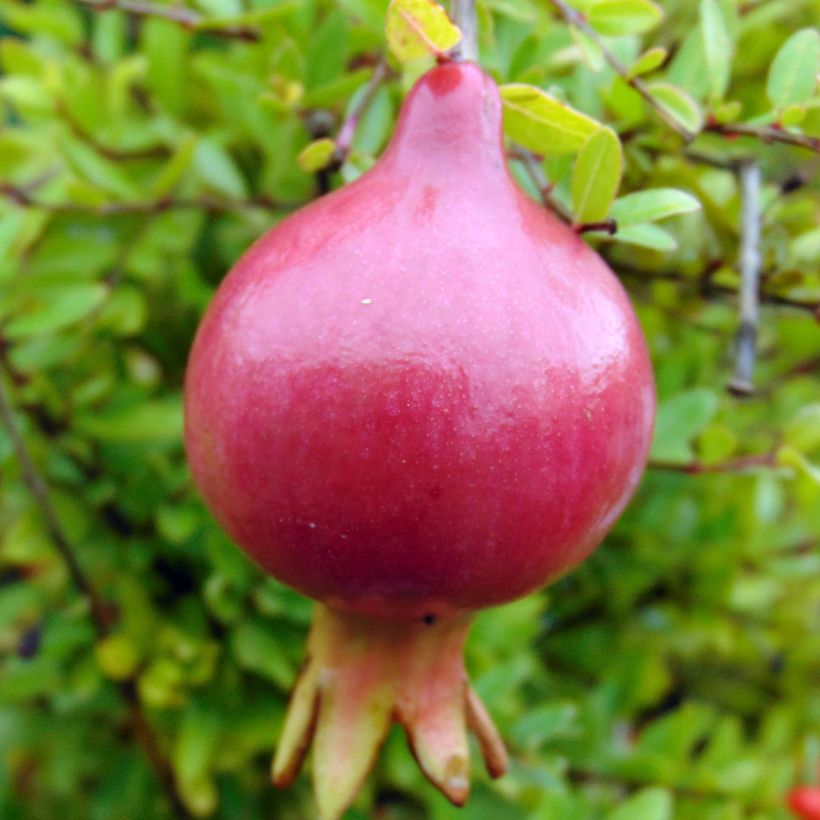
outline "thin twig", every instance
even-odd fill
[[[548,0],[568,24],[575,26],[595,43],[607,63],[625,82],[643,98],[661,120],[684,139],[688,144],[698,135],[685,127],[666,110],[640,78],[631,76],[627,68],[606,45],[603,39],[587,21],[582,13],[572,8],[563,0]],[[820,153],[820,138],[795,133],[777,126],[759,126],[743,123],[719,123],[707,120],[703,130],[729,137],[740,136],[749,136],[767,143],[777,142],[809,150]]]
[[[740,259],[740,323],[736,339],[737,346],[734,373],[728,385],[729,391],[736,395],[750,395],[753,391],[752,378],[756,356],[756,345],[759,309],[758,305],[760,269],[760,216],[759,197],[761,180],[759,166],[754,161],[742,165],[740,172],[742,212]]]
[[[105,603],[96,591],[81,567],[74,548],[60,522],[50,497],[47,485],[31,455],[16,421],[10,397],[0,378],[0,422],[10,441],[21,472],[23,482],[31,494],[44,520],[48,534],[67,569],[71,581],[89,605],[91,617],[97,635],[102,639],[110,633],[110,620]],[[131,727],[164,790],[176,817],[185,819],[190,816],[178,792],[173,768],[165,757],[150,722],[144,713],[133,681],[124,681],[117,684],[118,690],[128,709]]]
[[[522,147],[518,147],[509,152],[509,157],[521,163],[537,190],[544,207],[553,211],[564,221],[570,225],[574,222],[573,214],[559,201],[552,194],[554,186],[547,178],[543,170],[540,159],[536,154]]]
[[[343,122],[338,132],[335,142],[336,147],[334,153],[332,164],[336,167],[340,167],[347,157],[350,151],[352,143],[362,117],[372,102],[377,90],[390,74],[390,69],[385,59],[381,59],[375,66],[374,71],[357,102]]]
[[[820,153],[820,138],[796,133],[777,126],[759,126],[743,123],[723,123],[707,122],[703,129],[727,137],[746,136],[758,139],[766,143],[772,143],[777,142]]]
[[[579,234],[595,232],[604,232],[613,237],[617,232],[617,221],[611,217],[599,221],[580,223],[576,223],[572,226],[574,231]]]
[[[49,535],[65,564],[71,580],[81,594],[88,602],[95,625],[100,636],[105,637],[109,630],[109,621],[104,603],[97,594],[84,574],[77,560],[72,547],[60,523],[48,492],[45,482],[39,472],[26,446],[15,420],[9,396],[4,385],[0,379],[0,422],[8,435],[20,467],[23,480],[41,511]]]
[[[706,296],[710,292],[735,296],[739,293],[735,288],[710,282],[705,287],[702,281],[679,273],[666,271],[654,271],[627,264],[617,260],[613,260],[609,263],[622,275],[644,280],[663,279],[676,282],[685,285],[691,285],[701,291],[706,291]],[[758,296],[760,302],[787,307],[811,313],[820,322],[820,301],[802,301],[779,294],[768,292],[761,289]]]
[[[207,17],[189,8],[177,5],[163,5],[143,0],[75,0],[79,3],[97,12],[101,12],[114,9],[138,16],[157,17],[171,21],[190,31],[198,31],[218,37],[241,40],[247,42],[258,42],[261,38],[261,33],[256,27],[232,25],[219,25],[211,23]]]
[[[650,469],[679,472],[691,475],[705,474],[742,472],[762,468],[772,469],[777,467],[777,456],[775,451],[766,453],[739,457],[720,462],[708,463],[697,461],[686,463],[669,462],[658,460],[652,460],[647,464]]]
[[[456,59],[474,62],[478,60],[478,26],[475,0],[451,0],[451,14],[454,22],[460,30],[462,37],[455,50]]]
[[[628,70],[613,52],[608,49],[602,38],[587,22],[583,14],[572,8],[563,0],[549,0],[550,4],[558,11],[567,23],[577,28],[593,41],[600,50],[603,57],[613,70],[632,88],[643,98],[658,117],[670,128],[682,137],[685,142],[691,142],[696,135],[680,123],[676,118],[672,116],[652,94],[646,85],[637,77],[630,76]]]

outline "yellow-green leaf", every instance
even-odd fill
[[[779,119],[780,125],[785,127],[789,127],[799,125],[805,118],[807,111],[805,106],[798,104],[791,104],[784,109]]]
[[[619,139],[611,128],[601,128],[589,137],[581,149],[574,166],[571,185],[572,205],[576,222],[583,223],[599,221],[606,217],[619,187],[622,171],[622,152]]]
[[[656,82],[650,85],[648,89],[657,102],[677,121],[691,132],[695,133],[701,130],[703,119],[701,109],[697,102],[687,93],[677,86],[664,82]]]
[[[628,77],[632,78],[650,73],[662,65],[667,56],[667,50],[661,47],[653,47],[640,56],[630,68],[628,72]]]
[[[442,7],[432,0],[391,0],[387,10],[386,33],[390,49],[400,62],[405,62],[431,55],[438,55],[454,47],[461,40],[461,32],[452,22]]]
[[[631,225],[623,228],[619,227],[612,239],[621,243],[643,247],[662,252],[671,252],[678,247],[677,241],[673,235],[664,229],[650,223]],[[609,238],[604,235],[604,239]]]
[[[767,83],[767,94],[774,105],[779,108],[806,102],[814,93],[817,83],[818,62],[820,64],[820,32],[813,28],[806,28],[795,33],[785,42],[776,55],[770,67]]]
[[[591,26],[604,35],[619,36],[644,33],[657,25],[663,15],[662,9],[650,0],[598,0],[587,10],[587,19]]]
[[[595,120],[579,112],[536,87],[524,84],[509,84],[501,87],[500,91],[504,109],[504,131],[514,140],[529,149],[545,155],[558,155],[572,153],[580,149],[589,137],[601,127]]]
[[[619,229],[629,226],[663,219],[680,214],[695,211],[701,209],[701,204],[694,196],[678,189],[666,188],[656,188],[631,193],[619,198],[612,207],[611,216],[617,220]]]
[[[328,166],[332,159],[336,149],[335,141],[330,138],[322,138],[309,143],[299,154],[297,158],[297,163],[302,170],[309,173],[313,173],[323,169]]]
[[[733,44],[726,26],[723,14],[717,0],[701,0],[700,11],[700,27],[703,44],[703,50],[707,68],[712,98],[719,99],[724,95],[729,82],[733,49]]]

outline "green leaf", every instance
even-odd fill
[[[700,9],[700,27],[703,40],[703,47],[711,88],[711,97],[719,100],[725,93],[730,76],[733,45],[725,24],[722,12],[717,0],[701,0]]]
[[[108,287],[99,283],[84,283],[69,285],[56,285],[37,288],[35,295],[27,303],[27,309],[22,315],[10,322],[3,330],[4,335],[11,339],[18,339],[41,334],[52,333],[74,324],[87,316],[101,304],[108,294]]]
[[[632,78],[644,75],[652,72],[664,63],[668,54],[667,50],[661,47],[653,47],[640,56],[632,65],[628,71],[628,77]]]
[[[806,404],[795,414],[785,427],[784,432],[784,442],[798,450],[805,453],[810,453],[820,448],[820,403]]]
[[[675,463],[688,463],[694,459],[693,441],[711,420],[717,411],[718,399],[714,392],[703,388],[698,388],[675,395],[659,404],[651,454],[653,459],[664,462]]]
[[[100,156],[91,146],[68,134],[64,134],[60,141],[63,156],[68,164],[78,175],[92,183],[99,188],[123,199],[136,199],[139,195],[139,189],[116,163]]]
[[[813,484],[820,486],[820,467],[808,460],[801,452],[790,446],[781,446],[777,452],[777,463],[780,465],[794,468],[798,474],[802,475],[809,479]]]
[[[391,0],[387,10],[386,33],[389,48],[400,62],[406,62],[430,55],[439,55],[454,47],[461,40],[461,32],[452,22],[442,7],[433,0]]]
[[[786,128],[792,127],[800,124],[806,118],[807,110],[805,106],[798,104],[793,104],[786,107],[782,112],[779,118],[780,125]]]
[[[607,816],[609,820],[672,820],[673,814],[673,800],[669,791],[658,787],[644,789],[633,795]]]
[[[347,58],[350,35],[347,18],[338,11],[328,16],[311,39],[311,45],[307,56],[306,77],[306,84],[309,90],[314,90],[345,75],[344,68]]]
[[[297,157],[297,163],[302,170],[308,173],[314,173],[328,166],[332,159],[336,149],[336,145],[333,139],[329,138],[322,138],[311,142],[301,151]]]
[[[591,135],[602,127],[593,119],[581,113],[536,87],[524,84],[510,84],[499,87],[503,105],[504,129],[508,136],[528,149],[550,156],[572,153],[580,149]]]
[[[620,141],[611,128],[601,128],[588,138],[581,149],[574,165],[571,186],[572,205],[576,224],[599,221],[606,217],[619,187],[622,170],[622,153]]]
[[[228,151],[211,138],[204,138],[197,143],[194,154],[194,165],[203,182],[212,190],[239,200],[248,194],[244,177]]]
[[[654,82],[648,86],[648,90],[657,101],[671,116],[692,133],[697,133],[702,127],[703,118],[700,106],[692,97],[680,88],[665,82]]]
[[[132,405],[104,412],[79,416],[76,420],[77,429],[94,438],[102,441],[120,443],[155,442],[180,443],[183,430],[183,418],[181,396],[171,396],[153,401],[142,401]]]
[[[169,194],[180,181],[191,166],[196,152],[197,140],[194,135],[188,135],[179,145],[172,156],[166,163],[151,185],[151,189],[153,196],[160,198]]]
[[[284,647],[276,638],[273,630],[261,622],[243,620],[231,635],[231,647],[234,655],[241,666],[267,677],[285,691],[293,685],[295,677],[295,671]]]
[[[678,189],[666,188],[658,188],[631,193],[617,199],[613,205],[610,214],[617,222],[619,230],[628,226],[665,219],[674,215],[696,211],[701,208],[701,204],[694,196]]]
[[[587,9],[587,20],[597,31],[604,35],[617,36],[636,34],[641,34],[654,28],[664,15],[661,8],[650,0],[598,0]]]
[[[820,60],[820,32],[813,28],[806,28],[795,33],[785,42],[776,55],[769,69],[766,91],[773,104],[778,108],[806,102],[813,96],[817,83],[818,64]]]
[[[218,715],[198,704],[193,702],[185,712],[179,728],[173,752],[173,766],[180,781],[193,782],[207,773],[216,749],[219,732],[219,724]]]
[[[552,703],[531,709],[514,724],[510,733],[510,737],[517,746],[536,751],[553,738],[577,734],[579,730],[576,724],[578,709],[574,703]]]
[[[612,237],[603,237],[604,239],[647,248],[665,253],[673,251],[679,246],[674,236],[667,231],[652,224],[645,223],[643,224],[629,225],[623,228],[619,226],[616,234]]]

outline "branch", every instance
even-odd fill
[[[70,579],[80,593],[88,601],[92,621],[99,638],[105,638],[110,632],[110,620],[105,603],[96,591],[85,574],[76,556],[76,552],[60,522],[50,497],[46,483],[27,447],[16,421],[11,401],[4,384],[0,379],[0,422],[10,441],[21,471],[23,481],[32,496],[44,519],[48,533],[67,569]],[[132,730],[161,783],[176,817],[185,819],[190,816],[177,790],[176,781],[173,769],[163,754],[157,738],[149,721],[142,709],[133,681],[125,681],[117,684],[118,690],[127,707]]]
[[[357,103],[352,109],[340,127],[335,141],[336,147],[334,153],[332,164],[335,168],[340,167],[347,157],[360,122],[362,117],[372,102],[376,92],[380,86],[390,76],[390,69],[385,59],[381,59],[376,65],[372,74],[364,90]]]
[[[630,76],[628,70],[615,54],[608,49],[602,38],[587,22],[583,14],[567,5],[563,0],[547,0],[558,11],[567,23],[579,29],[597,45],[609,66],[632,88],[645,100],[660,119],[689,143],[697,136],[674,118],[655,98],[640,78]],[[778,142],[820,153],[820,138],[794,133],[777,126],[758,126],[742,123],[719,123],[708,120],[703,129],[726,137],[745,136],[756,138],[766,143]]]
[[[518,147],[509,152],[509,157],[521,163],[537,190],[544,207],[553,211],[565,222],[571,226],[574,222],[573,214],[551,194],[555,185],[547,179],[538,156],[527,149]]]
[[[33,497],[43,516],[49,536],[65,564],[72,581],[82,596],[88,601],[95,626],[100,637],[105,637],[109,631],[109,620],[104,602],[97,594],[84,574],[76,558],[72,546],[63,530],[49,496],[45,482],[39,472],[26,446],[15,420],[10,400],[5,387],[0,380],[0,421],[10,440],[19,465],[24,483]]]
[[[462,37],[456,48],[457,59],[467,61],[478,62],[478,26],[475,0],[451,0],[451,12],[453,21],[461,31]]]
[[[602,38],[587,22],[583,14],[572,8],[563,0],[548,0],[568,24],[576,27],[596,44],[605,60],[614,71],[632,88],[644,99],[657,116],[671,129],[681,136],[687,144],[697,135],[687,129],[666,110],[651,93],[646,85],[639,78],[630,76],[628,70],[615,54],[608,49]]]
[[[742,123],[725,123],[707,122],[703,130],[723,135],[724,137],[746,136],[756,138],[768,144],[777,142],[820,153],[820,138],[795,133],[776,126],[758,126]]]
[[[647,280],[662,279],[695,286],[700,291],[712,292],[734,296],[738,294],[737,290],[729,286],[710,283],[704,285],[703,280],[699,280],[674,272],[658,272],[623,263],[617,260],[609,260],[609,264],[621,275]],[[758,296],[759,301],[770,304],[782,306],[809,312],[820,322],[820,301],[802,301],[778,294],[765,291],[761,289]]]
[[[649,469],[679,472],[691,475],[742,472],[762,468],[772,469],[778,467],[776,453],[773,451],[768,453],[744,456],[715,463],[706,463],[698,461],[683,463],[659,461],[649,461],[648,465]]]
[[[246,26],[212,24],[207,17],[189,8],[176,5],[163,5],[142,0],[74,0],[98,13],[99,12],[115,9],[137,16],[162,18],[176,23],[189,31],[200,31],[218,37],[241,40],[247,42],[258,42],[261,38],[261,33],[257,28]]]
[[[742,165],[740,172],[742,207],[740,262],[740,324],[737,334],[737,346],[734,373],[728,385],[729,392],[739,396],[753,394],[752,378],[756,356],[756,342],[758,330],[760,275],[760,236],[761,232],[759,198],[761,179],[759,167],[754,161]]]

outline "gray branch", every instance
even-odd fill
[[[452,0],[451,9],[452,19],[461,31],[462,38],[457,47],[458,59],[475,62],[478,60],[478,35],[477,16],[475,4],[475,0]]]
[[[759,197],[761,181],[760,170],[755,162],[751,161],[741,165],[740,174],[742,213],[740,259],[740,323],[736,339],[735,370],[728,386],[729,391],[737,395],[750,395],[753,391],[752,379],[756,356],[756,342],[758,334],[760,258],[760,208]]]

